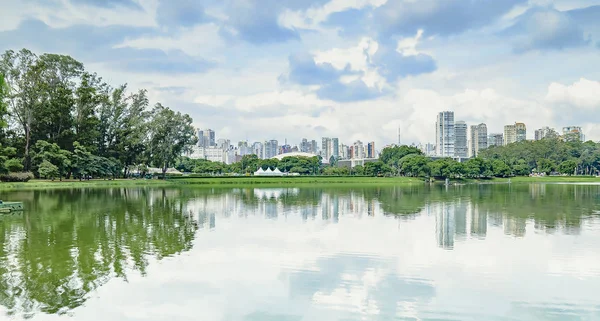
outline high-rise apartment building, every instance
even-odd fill
[[[371,142],[367,144],[367,158],[376,158],[375,146],[375,142]]]
[[[331,141],[331,148],[332,156],[336,158],[337,159],[339,159],[339,139],[337,138],[332,138]]]
[[[550,128],[547,126],[546,126],[539,129],[535,130],[535,135],[534,137],[536,141],[549,137],[553,135],[557,135],[554,129]]]
[[[323,159],[328,161],[332,154],[332,151],[330,150],[331,144],[331,139],[327,137],[322,137],[321,150],[321,156]]]
[[[526,125],[523,123],[516,123],[513,125],[505,125],[504,128],[504,145],[506,145],[517,142],[525,141],[526,139]]]
[[[516,136],[516,126],[514,125],[505,125],[504,128],[504,145],[507,145],[513,143],[517,141]]]
[[[365,151],[363,143],[361,141],[357,141],[353,144],[352,157],[354,159],[364,159],[365,157]]]
[[[264,152],[263,159],[269,159],[278,155],[279,150],[278,141],[276,140],[272,140],[268,141],[265,141],[264,146]]]
[[[438,114],[436,124],[436,155],[444,157],[453,157],[454,155],[455,140],[454,119],[454,112],[450,111],[443,111]]]
[[[455,137],[454,156],[464,158],[468,157],[467,130],[468,130],[467,125],[464,121],[456,121],[454,124]]]
[[[563,137],[568,137],[572,135],[579,138],[580,141],[584,142],[585,140],[585,135],[584,135],[581,127],[577,126],[566,126],[568,127],[563,127],[562,132],[563,130]]]
[[[503,146],[504,144],[503,134],[501,133],[490,133],[488,137],[488,147],[495,146]]]
[[[303,138],[301,143],[300,146],[300,151],[305,153],[309,153],[310,145],[307,139],[305,138]]]
[[[226,139],[218,139],[216,142],[214,147],[216,147],[225,150],[229,149],[230,145],[230,140]]]
[[[516,141],[519,142],[524,141],[527,139],[526,130],[526,125],[523,123],[515,123],[516,133]]]
[[[470,129],[470,136],[469,157],[477,157],[480,151],[487,149],[488,145],[488,137],[487,128],[486,124],[482,123],[478,125],[472,125]]]
[[[425,156],[435,156],[436,152],[435,144],[427,143],[422,146],[421,145],[421,150]]]

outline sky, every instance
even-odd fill
[[[588,139],[600,140],[600,13],[600,0],[202,0],[3,0],[0,24],[0,50],[27,48],[39,53],[67,54],[84,63],[87,69],[96,72],[114,87],[127,82],[130,90],[148,88],[150,99],[192,116],[195,127],[215,129],[217,139],[260,141],[275,139],[296,145],[303,138],[339,137],[341,143],[374,141],[378,147],[397,142],[400,127],[402,144],[435,142],[435,114],[445,110],[455,111],[455,119],[472,124],[486,123],[490,132],[503,132],[503,125],[524,122],[527,126],[528,138],[533,138],[535,129],[550,126],[560,130],[564,126],[581,126]]]

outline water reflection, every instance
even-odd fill
[[[600,186],[564,185],[485,185],[444,187],[435,186],[339,188],[145,189],[99,189],[0,193],[0,199],[23,200],[28,211],[18,215],[0,216],[0,303],[9,316],[49,320],[46,316],[68,313],[85,320],[196,320],[201,308],[203,320],[493,320],[520,319],[591,320],[600,316],[600,302],[594,294],[600,286],[600,196]]]

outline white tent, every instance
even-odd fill
[[[279,175],[283,174],[277,167],[273,172],[273,174]]]
[[[264,174],[264,170],[261,168],[259,168],[255,173],[254,171],[254,175],[259,176],[263,175]]]

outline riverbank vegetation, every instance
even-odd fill
[[[195,133],[190,116],[176,112],[158,103],[151,106],[146,89],[132,91],[125,83],[114,87],[108,84],[96,73],[86,70],[82,63],[68,56],[52,54],[37,55],[29,50],[24,49],[18,52],[7,50],[0,58],[0,180],[13,181],[22,176],[24,181],[33,176],[51,179],[125,176],[138,167],[143,171],[149,166],[159,167],[165,172],[184,151],[196,141]],[[8,174],[15,172],[34,173],[26,175]]]

